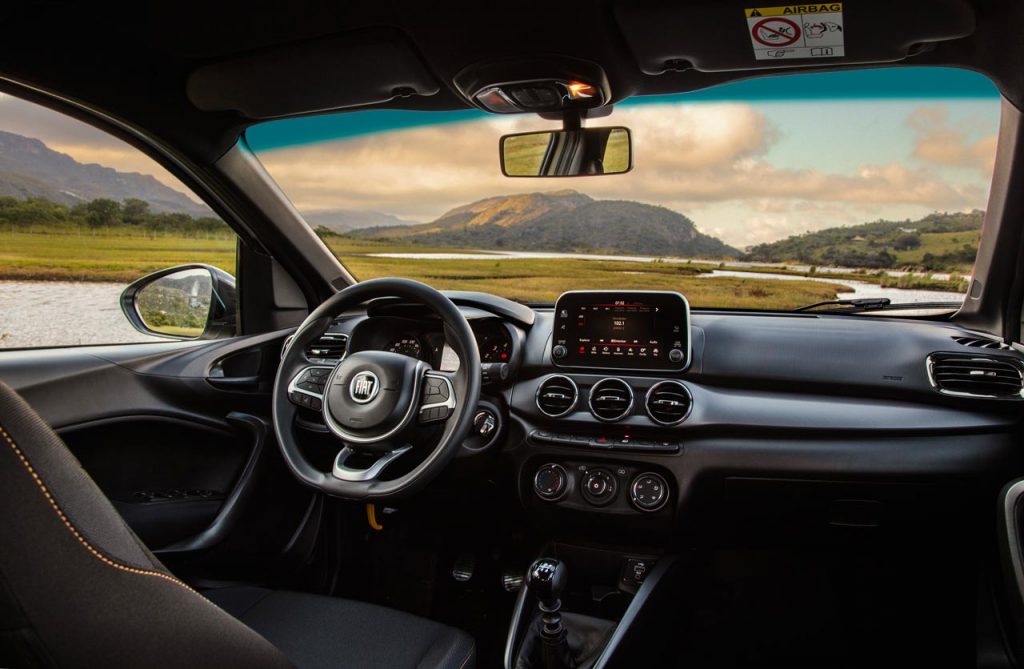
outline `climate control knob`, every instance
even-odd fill
[[[635,478],[630,487],[630,499],[634,506],[642,511],[651,512],[659,510],[667,503],[669,496],[668,484],[662,476],[654,473],[643,473]]]
[[[553,462],[542,466],[537,470],[533,481],[535,493],[542,499],[549,501],[556,501],[565,495],[568,488],[569,477],[564,467]]]
[[[583,479],[581,490],[585,499],[592,504],[602,506],[614,500],[617,492],[617,482],[613,474],[605,469],[593,468],[588,471]]]

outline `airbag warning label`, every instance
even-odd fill
[[[749,8],[745,10],[748,29],[756,60],[844,57],[844,35],[842,3],[818,3],[801,5]]]

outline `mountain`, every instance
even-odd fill
[[[736,257],[740,252],[715,238],[698,232],[693,222],[685,216],[666,208],[629,201],[596,200],[573,190],[491,197],[452,209],[434,221],[419,225],[357,231],[357,235],[385,239],[393,239],[429,245],[489,249],[573,252],[720,257]]]
[[[374,227],[379,228],[416,225],[416,222],[399,218],[393,215],[381,212],[340,209],[307,212],[302,215],[312,228],[322,226],[336,233],[346,233],[354,230]]]
[[[196,216],[212,216],[212,211],[182,193],[163,184],[150,175],[119,171],[96,164],[82,164],[68,155],[52,150],[39,140],[0,130],[0,196],[13,196],[18,198],[41,197],[62,204],[71,205],[99,198],[108,198],[119,201],[128,198],[137,198],[147,201],[154,212],[178,212]]]
[[[985,212],[976,210],[963,213],[934,213],[917,220],[890,221],[883,220],[847,227],[834,227],[748,248],[744,256],[745,260],[775,262],[800,262],[818,265],[834,265],[865,268],[916,267],[928,270],[967,271],[973,265]]]

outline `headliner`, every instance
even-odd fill
[[[398,99],[373,106],[380,108],[451,110],[469,106],[452,82],[465,67],[508,58],[546,57],[554,53],[598,63],[606,73],[615,99],[698,90],[723,82],[782,72],[825,68],[794,67],[768,70],[751,58],[741,69],[647,73],[639,47],[672,38],[662,21],[625,16],[640,7],[656,18],[663,11],[681,13],[686,22],[713,21],[724,11],[737,14],[746,5],[784,4],[731,0],[660,3],[631,0],[563,3],[520,2],[511,10],[482,14],[477,3],[425,3],[406,0],[336,3],[293,2],[275,9],[233,1],[200,3],[190,0],[169,3],[156,0],[131,6],[87,7],[75,2],[30,2],[0,10],[0,75],[18,83],[63,96],[129,124],[203,165],[215,161],[255,119],[237,111],[201,111],[187,96],[189,75],[206,65],[340,35],[340,41],[362,29],[390,28],[404,35],[438,84],[436,94]],[[1013,105],[1024,107],[1024,43],[1019,37],[1024,27],[1024,4],[1008,0],[963,0],[974,9],[974,31],[965,37],[940,41],[896,65],[952,65],[977,70],[989,76]],[[723,41],[740,33],[718,23],[678,47],[692,61],[702,65],[704,56],[721,51]],[[330,72],[311,67],[297,74],[300,85],[312,88],[331,83]],[[896,22],[863,42],[879,45],[910,22]],[[859,0],[857,7],[876,6],[880,17],[893,3]],[[861,68],[865,65],[837,63],[827,69]],[[249,70],[245,75],[258,83],[261,72]],[[921,0],[918,9],[935,0]]]

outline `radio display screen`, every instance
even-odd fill
[[[683,295],[670,292],[597,292],[584,291],[564,293],[556,303],[552,351],[552,356],[556,364],[562,366],[646,370],[682,370],[687,366],[689,355],[689,308]]]

